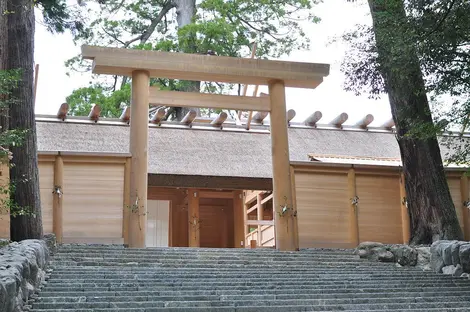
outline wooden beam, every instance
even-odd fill
[[[297,208],[296,193],[295,174],[295,170],[293,166],[290,166],[291,181],[292,193],[293,202],[294,216],[295,216],[294,221],[294,227],[293,231],[296,233],[299,233],[298,228],[298,221]],[[299,251],[300,248],[299,237],[300,233],[294,237],[297,239],[295,246],[296,245]]]
[[[258,209],[258,205],[254,205],[254,206],[247,210],[247,213],[248,215],[252,212]]]
[[[37,104],[36,103],[37,91],[38,78],[39,72],[39,64],[37,64],[35,65],[34,78],[34,88],[33,101],[33,105]]]
[[[96,121],[98,121],[98,120],[100,116],[101,110],[100,106],[96,104],[92,104],[92,106],[90,112],[88,116],[89,119]]]
[[[246,191],[245,200],[245,204],[249,205],[250,204],[254,201],[256,200],[258,192],[256,191]]]
[[[220,199],[232,199],[234,196],[232,191],[216,191],[204,190],[200,190],[199,193],[199,197],[201,198]]]
[[[288,136],[286,115],[285,86],[284,81],[274,80],[269,85],[269,91],[271,106],[270,125],[272,152],[273,186],[273,206],[275,210],[275,226],[276,248],[283,251],[294,251],[298,249],[296,245],[298,232],[294,232],[294,217],[292,209],[293,205],[290,171],[290,166]],[[283,214],[282,210],[285,205],[289,210]]]
[[[221,127],[223,123],[224,123],[228,116],[227,113],[223,112],[221,112],[210,124],[217,127]]]
[[[290,121],[292,121],[293,117],[294,119],[296,115],[296,113],[294,109],[289,109],[286,113],[286,118],[289,125]]]
[[[148,99],[149,77],[148,72],[142,71],[135,71],[132,75],[131,115],[130,128],[130,151],[132,155],[131,167],[130,194],[131,211],[129,229],[129,247],[134,248],[144,248],[146,237],[147,213],[148,165]]]
[[[262,199],[262,195],[259,193],[257,196],[257,206],[256,204],[257,210],[257,220],[259,221],[263,221],[264,219],[263,212],[263,204],[261,203]],[[257,240],[258,240],[257,244],[258,246],[262,246],[262,240],[261,225],[258,224],[258,231]]]
[[[250,58],[253,59],[254,59],[256,51],[257,45],[257,44],[258,43],[254,42],[251,50],[251,54]],[[246,96],[246,95],[248,88],[248,84],[245,84],[242,91],[242,96]],[[238,117],[240,120],[242,112],[240,109],[238,112]],[[256,85],[256,90],[258,87],[258,85]]]
[[[341,127],[342,124],[347,121],[348,117],[348,114],[346,113],[342,113],[339,115],[329,123],[337,127]]]
[[[61,244],[63,240],[63,208],[62,204],[64,193],[63,186],[63,160],[62,156],[58,155],[55,159],[54,168],[54,184],[53,188],[54,192],[53,199],[53,232],[56,236],[57,243]]]
[[[157,110],[152,117],[151,116],[150,122],[154,124],[158,124],[162,121],[165,116],[166,112],[164,107],[161,107],[157,109]]]
[[[386,122],[382,124],[382,127],[388,128],[392,128],[395,124],[394,120],[393,119],[393,118],[390,119],[386,121]]]
[[[193,122],[197,115],[197,112],[194,110],[190,110],[183,118],[180,122],[183,124],[188,125],[189,125]]]
[[[160,91],[151,86],[149,103],[153,106],[168,106],[179,107],[202,108],[227,109],[246,110],[268,111],[270,110],[269,99],[259,97],[241,96],[200,93],[190,92],[168,91]]]
[[[271,194],[269,195],[263,199],[262,198],[261,205],[263,205],[269,201],[273,199],[273,194]]]
[[[369,114],[368,114],[358,122],[357,121],[356,126],[360,127],[361,128],[367,128],[368,125],[373,122],[374,118],[373,115]]]
[[[128,106],[126,106],[123,110],[123,111],[120,117],[120,120],[127,123],[128,121],[129,123],[130,118],[130,114],[131,108]]]
[[[188,189],[188,214],[189,222],[188,227],[189,238],[188,236],[189,242],[189,247],[200,247],[200,229],[201,223],[200,225],[199,206],[199,194],[198,190],[194,189]]]
[[[244,227],[244,216],[243,191],[236,191],[232,193],[233,197],[233,202],[234,224],[234,248],[243,248],[245,244]]]
[[[254,220],[247,220],[246,223],[248,225],[274,225],[274,221],[270,220],[260,220],[262,221]]]
[[[410,219],[406,201],[407,196],[406,195],[405,182],[405,178],[403,173],[401,173],[399,178],[400,188],[400,203],[401,207],[402,229],[402,234],[403,242],[404,244],[408,244],[410,239]]]
[[[322,118],[322,113],[320,111],[316,111],[311,115],[304,121],[304,124],[308,126],[315,126],[318,121]]]
[[[131,207],[130,202],[130,187],[131,165],[131,159],[129,156],[126,160],[124,167],[124,183],[123,206],[123,220],[122,229],[124,244],[127,245],[129,244],[129,234],[130,212]]]
[[[470,199],[469,193],[469,189],[468,176],[464,172],[461,177],[460,185],[461,197],[462,220],[463,227],[464,237],[465,240],[470,240],[470,227],[469,212],[467,206]]]
[[[351,168],[348,172],[348,186],[349,208],[349,231],[350,241],[352,246],[351,247],[355,248],[359,243],[358,215],[357,207],[357,203],[356,184],[355,169]]]
[[[253,116],[253,120],[258,123],[262,123],[264,119],[268,116],[268,112],[258,112]]]
[[[205,81],[261,85],[268,85],[271,80],[278,79],[284,81],[286,87],[315,88],[322,82],[324,77],[329,75],[330,66],[326,64],[321,64],[258,59],[251,59],[230,57],[156,51],[102,47],[83,45],[81,49],[83,59],[93,59],[92,71],[96,74],[102,74],[126,76],[131,76],[134,70],[148,70],[151,77],[199,81]]]
[[[58,111],[57,116],[60,119],[65,120],[67,114],[69,109],[69,105],[66,103],[62,103]]]
[[[253,115],[253,111],[249,111],[249,113],[246,125],[246,129],[249,130],[250,128]],[[253,93],[253,97],[256,97],[257,95],[259,86],[257,85],[256,85],[254,90]]]

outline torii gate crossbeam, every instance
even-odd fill
[[[271,115],[271,130],[273,177],[273,203],[275,210],[275,224],[276,248],[280,250],[298,250],[298,239],[296,209],[293,205],[287,126],[285,92],[285,87],[308,88],[316,88],[329,73],[329,65],[325,64],[292,62],[176,53],[86,46],[82,48],[82,58],[93,60],[93,73],[126,76],[132,77],[132,93],[130,130],[130,151],[132,155],[131,172],[130,200],[132,212],[129,222],[129,247],[145,247],[147,198],[148,128],[148,104],[161,104],[185,107],[198,107],[269,111]],[[190,93],[159,91],[149,87],[150,77],[189,80],[248,84],[269,86],[269,98],[261,98]]]

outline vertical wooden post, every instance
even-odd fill
[[[248,243],[246,242],[246,238],[249,232],[249,229],[247,224],[248,218],[247,212],[248,208],[245,202],[246,198],[246,194],[247,193],[243,192],[244,196],[243,197],[243,213],[244,231],[243,230],[244,237],[243,235],[244,242],[246,245],[246,247],[248,247]]]
[[[124,184],[123,207],[123,211],[122,232],[125,246],[129,244],[129,233],[130,211],[130,186],[131,164],[131,158],[127,158],[124,167]]]
[[[464,172],[461,177],[461,181],[460,185],[461,191],[461,199],[462,219],[464,238],[466,240],[470,240],[470,224],[468,208],[467,207],[464,203],[469,201],[469,195],[468,178]]]
[[[350,207],[349,211],[350,231],[350,239],[352,247],[356,247],[359,243],[358,215],[357,206],[354,202],[356,197],[356,184],[355,169],[351,168],[348,172],[348,187],[349,207]]]
[[[189,225],[188,223],[189,228],[188,232],[189,234],[189,247],[200,247],[200,229],[199,202],[199,194],[198,190],[194,189],[188,189],[188,215]]]
[[[408,211],[406,204],[406,197],[405,180],[403,172],[402,174],[401,172],[399,180],[400,184],[400,202],[401,206],[402,228],[402,232],[403,242],[404,244],[408,244],[410,239],[410,219]]]
[[[62,243],[63,237],[63,215],[62,200],[64,195],[56,193],[59,189],[63,194],[63,160],[62,156],[58,155],[55,159],[54,168],[54,187],[53,210],[53,232],[56,236],[57,243]]]
[[[243,191],[234,191],[233,203],[234,221],[234,248],[242,248],[245,244],[245,238],[244,231],[245,226],[244,217],[244,206],[245,208],[244,202]]]
[[[263,205],[261,204],[262,198],[262,197],[261,193],[258,193],[257,196],[257,219],[258,221],[262,221],[263,219]],[[258,225],[258,229],[257,244],[258,246],[262,246],[262,238],[261,225]]]
[[[270,125],[272,152],[273,180],[273,203],[275,226],[276,248],[285,251],[294,251],[298,249],[296,245],[298,233],[294,224],[293,210],[288,210],[284,213],[282,213],[284,207],[292,209],[293,205],[291,184],[289,151],[288,138],[287,121],[285,115],[286,110],[285,91],[285,86],[283,81],[277,80],[269,81],[269,88],[271,108]]]
[[[296,241],[295,245],[298,251],[300,248],[300,234],[298,230],[298,225],[297,206],[296,195],[295,176],[295,171],[293,166],[290,166],[291,181],[292,193],[293,205],[294,213],[295,217],[293,221],[294,223],[295,232],[299,234],[295,235]]]
[[[130,202],[131,208],[129,228],[129,247],[138,248],[144,248],[145,246],[147,219],[147,196],[148,180],[147,176],[148,156],[148,122],[149,100],[149,74],[147,71],[137,70],[132,73],[132,90],[131,109],[130,132],[130,151],[132,155],[130,182]]]

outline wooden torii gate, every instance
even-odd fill
[[[148,175],[148,119],[149,105],[160,105],[182,107],[216,108],[251,111],[264,111],[270,113],[270,125],[272,149],[273,185],[273,204],[275,208],[275,223],[276,249],[293,251],[298,249],[298,238],[296,208],[293,207],[286,112],[285,87],[308,88],[316,88],[329,73],[329,65],[323,64],[294,62],[176,53],[90,46],[84,45],[82,49],[82,58],[93,60],[92,70],[94,74],[118,75],[132,77],[132,85],[130,131],[130,151],[132,155],[131,166],[130,190],[131,214],[129,222],[129,247],[145,248]],[[149,85],[150,77],[199,81],[204,81],[261,85],[268,85],[270,97],[260,97],[221,95],[168,91],[161,91]]]

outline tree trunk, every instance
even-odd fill
[[[425,88],[424,81],[415,49],[408,38],[405,20],[406,16],[403,0],[369,0],[369,4],[372,15],[380,68],[384,81],[397,131],[397,138],[402,158],[411,228],[410,244],[429,244],[438,239],[455,239],[462,240],[463,236],[448,186],[437,138],[434,133],[425,137],[414,135],[412,131],[423,125],[429,125],[433,123]]]
[[[13,158],[11,162],[13,166],[10,171],[10,179],[16,186],[16,191],[9,196],[15,203],[28,212],[25,216],[11,217],[10,231],[11,239],[17,241],[25,239],[42,238],[43,234],[39,188],[36,131],[33,95],[34,42],[35,24],[33,0],[16,0],[8,4],[8,11],[15,12],[8,15],[8,36],[15,39],[8,42],[8,69],[22,69],[22,80],[12,94],[19,101],[10,107],[10,129],[18,129],[27,130],[24,142],[18,147],[12,147]]]
[[[3,12],[7,12],[7,1],[0,1],[0,71],[6,70],[7,66],[8,54],[8,14],[2,14]],[[2,106],[0,109],[0,131],[2,132],[8,130],[8,108]]]
[[[196,0],[174,0],[176,8],[177,20],[178,28],[181,28],[187,25],[192,23],[192,19],[193,19],[196,13]],[[177,107],[179,108],[175,108],[176,116],[176,120],[181,121],[187,113],[191,110],[195,110],[200,117],[200,108],[186,108],[188,107],[181,108]],[[192,92],[200,92],[200,81],[186,81],[186,87],[180,91]],[[194,45],[185,50],[184,53],[197,53],[197,49]]]

